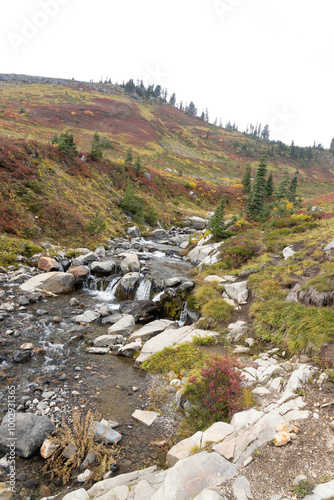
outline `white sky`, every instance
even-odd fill
[[[229,120],[238,124],[241,131],[250,123],[270,124],[271,138],[290,143],[293,138],[297,145],[312,145],[314,140],[328,148],[334,133],[333,92],[334,0],[326,0],[93,0],[2,0],[0,6],[1,26],[1,47],[0,72],[59,77],[99,81],[101,76],[111,78],[113,83],[142,78],[145,83],[161,84],[185,103],[193,100],[200,113],[208,106],[210,121],[221,117],[224,124]]]

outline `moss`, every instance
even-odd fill
[[[0,265],[5,266],[10,265],[14,263],[18,255],[21,255],[25,257],[29,258],[33,255],[42,251],[40,247],[28,240],[21,239],[2,236],[0,239]]]

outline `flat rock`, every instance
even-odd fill
[[[142,346],[141,340],[137,340],[128,344],[126,344],[118,349],[117,354],[122,356],[131,357],[136,353],[141,350]]]
[[[190,437],[181,441],[176,444],[168,451],[166,459],[166,464],[170,467],[174,466],[178,461],[188,457],[191,455],[192,451],[195,447],[199,450],[201,446],[202,442],[203,432],[199,431]]]
[[[223,278],[217,275],[208,275],[210,276],[206,276],[203,281],[206,282],[210,283],[215,282],[222,283],[226,283],[226,280]]]
[[[103,261],[93,261],[90,266],[91,271],[93,274],[97,274],[108,275],[112,274],[115,269],[116,265],[116,263],[112,260],[107,260]]]
[[[191,342],[194,337],[203,337],[210,336],[215,337],[219,335],[218,333],[206,330],[202,330],[195,328],[192,326],[186,326],[181,328],[175,329],[167,329],[162,332],[149,340],[145,343],[141,352],[139,356],[136,361],[137,363],[141,363],[148,359],[155,353],[161,351],[165,347],[177,345],[186,342]]]
[[[125,337],[127,337],[133,332],[135,325],[135,321],[133,316],[128,314],[126,314],[117,322],[110,327],[108,329],[108,334],[113,335],[121,335]]]
[[[100,422],[93,422],[93,423],[92,427],[95,432],[94,438],[98,440],[107,442],[108,444],[117,443],[122,439],[122,435],[113,429],[111,427]]]
[[[247,480],[245,476],[238,476],[236,480],[234,481],[233,486],[233,492],[236,499],[237,500],[249,500],[253,499],[253,496],[251,490],[249,481]]]
[[[89,500],[89,496],[87,492],[84,488],[80,488],[80,489],[73,491],[69,493],[63,497],[63,500]]]
[[[130,335],[129,340],[134,340],[138,338],[143,342],[145,342],[151,338],[165,330],[167,328],[175,324],[176,326],[176,323],[170,320],[166,319],[156,320],[149,323],[143,327],[134,332]]]
[[[107,354],[110,352],[110,348],[108,347],[88,347],[86,350],[87,353],[92,354],[98,354],[102,355]]]
[[[43,290],[56,294],[66,293],[71,292],[73,288],[75,283],[75,278],[71,273],[55,272],[49,272],[34,276],[20,286],[19,289],[24,292],[31,292]]]
[[[99,336],[93,340],[93,345],[96,347],[111,347],[117,344],[122,344],[125,338],[121,335],[102,335],[100,336]]]
[[[160,414],[158,412],[152,411],[135,410],[133,414],[131,416],[136,420],[144,424],[149,427],[150,426],[151,426],[156,419]]]
[[[72,320],[77,323],[89,323],[94,321],[100,317],[100,313],[96,311],[88,310],[85,311],[85,312],[79,315],[73,317]]]

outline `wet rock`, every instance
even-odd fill
[[[48,257],[43,256],[39,259],[38,264],[38,269],[47,272],[55,271],[59,271],[61,270],[61,266],[59,262],[58,263],[55,259]]]
[[[78,299],[74,297],[73,296],[70,300],[70,305],[71,307],[75,307],[79,306],[80,303]]]
[[[100,313],[95,311],[87,310],[84,313],[73,317],[72,320],[77,323],[90,323],[94,321],[100,317]]]
[[[154,319],[154,318],[158,313],[158,308],[157,304],[151,300],[137,300],[133,301],[123,301],[120,305],[120,309],[123,314],[128,314],[132,315],[135,319],[136,322],[140,318],[150,318]]]
[[[74,287],[75,279],[71,273],[53,272],[48,273],[40,274],[31,278],[19,287],[21,291],[26,292],[34,292],[36,289],[41,290],[45,290],[55,294],[67,293],[71,291]]]
[[[136,272],[132,272],[124,275],[120,281],[120,285],[118,288],[118,292],[122,300],[127,300],[133,298],[135,294],[135,292],[139,284],[141,277],[140,273]]]
[[[31,351],[30,349],[28,350],[15,350],[12,354],[12,358],[15,363],[25,363],[29,361],[31,357]]]
[[[164,238],[169,234],[166,231],[160,228],[152,231],[152,236],[156,238]]]
[[[39,416],[28,413],[15,413],[15,453],[19,456],[26,458],[30,456],[38,450],[44,441],[47,434],[50,435],[55,431],[55,426],[51,420],[46,417]],[[8,445],[10,442],[10,438],[8,425],[9,421],[9,416],[7,413],[2,422],[0,429],[0,449],[5,453],[9,451]]]

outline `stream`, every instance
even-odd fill
[[[63,417],[70,421],[73,410],[79,410],[86,414],[89,409],[100,414],[102,418],[119,422],[116,430],[122,434],[116,474],[152,465],[158,461],[160,451],[149,445],[153,441],[167,440],[176,428],[172,415],[163,415],[149,428],[134,420],[131,415],[135,409],[145,409],[149,404],[150,391],[156,390],[157,377],[135,368],[133,359],[121,356],[87,354],[86,349],[92,339],[107,333],[108,324],[103,324],[102,318],[86,325],[74,324],[72,317],[85,311],[105,306],[112,312],[118,310],[120,303],[116,297],[116,292],[120,282],[120,275],[106,279],[89,277],[82,288],[72,293],[48,298],[10,312],[4,320],[0,322],[1,336],[0,378],[1,382],[0,409],[2,417],[6,411],[7,400],[6,385],[15,385],[18,411],[36,410],[36,401],[42,402],[45,391],[54,392],[52,399],[54,403],[48,415],[56,423],[61,423]],[[136,301],[150,298],[157,302],[163,292],[153,292],[151,281],[178,277],[183,281],[190,280],[191,266],[180,256],[178,247],[141,240],[141,245],[148,245],[151,251],[130,251],[137,254],[142,266],[142,278],[135,296]],[[45,460],[37,455],[29,459],[17,459],[17,485],[21,491],[19,497],[41,498],[39,487],[47,485],[52,495],[64,490],[60,478],[52,480],[40,472]],[[30,343],[46,352],[44,356],[35,355],[25,362],[12,362],[12,355],[23,343]],[[5,291],[6,299],[16,300],[20,293],[17,288],[4,285],[0,290]],[[184,307],[178,324],[183,326],[185,319]],[[73,297],[79,301],[79,307],[74,308],[71,304]],[[112,258],[118,263],[123,259]],[[137,324],[136,329],[144,326]]]

